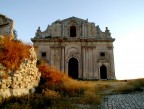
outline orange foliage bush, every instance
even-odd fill
[[[4,65],[5,66],[7,70],[17,70],[20,65],[21,61],[26,58],[29,58],[30,54],[29,50],[30,46],[30,45],[23,44],[21,41],[15,40],[11,40],[10,37],[6,36],[5,37],[5,38],[1,40],[0,41],[0,63]]]
[[[55,68],[49,66],[45,64],[41,64],[43,65],[39,65],[39,68],[38,66],[40,73],[41,71],[41,82],[43,86],[43,87],[47,87],[50,88],[55,87],[60,84],[62,83],[64,75],[65,77],[66,75]]]

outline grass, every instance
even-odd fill
[[[1,103],[0,108],[5,109],[9,108],[20,109],[33,109],[31,108],[40,109],[38,108],[45,109],[64,109],[62,108],[71,109],[79,109],[84,107],[87,109],[92,109],[99,108],[100,103],[102,99],[106,94],[102,94],[104,93],[108,90],[109,94],[118,93],[128,93],[136,91],[142,91],[138,89],[142,89],[140,88],[144,87],[144,79],[140,79],[124,81],[86,81],[74,80],[70,78],[66,77],[65,76],[65,80],[60,84],[59,89],[55,87],[55,88],[50,89],[45,87],[44,89],[43,87],[41,92],[38,91],[38,92],[27,96],[16,98],[13,97],[8,99],[3,99]],[[42,87],[37,87],[40,88]]]
[[[0,105],[0,108],[3,109],[10,109],[8,108],[17,109],[44,109],[45,107],[49,107],[57,101],[59,99],[54,98],[53,99],[51,94],[51,97],[49,97],[43,94],[31,94],[33,95],[18,97],[12,97],[8,99],[3,99],[3,100]]]
[[[144,79],[137,79],[133,80],[129,80],[124,82],[120,85],[114,88],[113,92],[120,93],[128,93],[138,91],[143,91],[144,83]]]

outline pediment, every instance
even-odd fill
[[[74,17],[72,17],[62,20],[62,22],[67,22],[68,21],[70,23],[75,23],[76,25],[77,22],[88,21],[77,17],[72,16]]]

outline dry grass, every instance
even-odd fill
[[[103,96],[103,95],[99,93],[104,93],[105,91],[114,90],[120,92],[126,92],[135,91],[135,87],[143,87],[144,85],[144,79],[131,80],[127,81],[84,81],[74,80],[70,78],[66,75],[67,76],[62,76],[63,79],[61,81],[59,85],[60,86],[56,85],[55,87],[52,87],[52,90],[48,89],[47,87],[43,88],[41,93],[39,94],[37,94],[37,93],[29,97],[28,102],[25,104],[20,104],[17,102],[13,102],[13,104],[7,106],[10,107],[19,107],[23,108],[24,106],[29,109],[30,108],[36,108],[36,105],[38,108],[43,107],[49,107],[52,109],[57,109],[58,107],[72,109],[78,109],[75,107],[79,106],[83,105],[83,106],[87,105],[97,107],[100,103]],[[21,102],[26,102],[25,99],[27,100],[27,97],[22,100],[25,100]],[[8,101],[5,105],[9,104],[9,102]],[[111,93],[113,93],[112,91]],[[56,83],[57,85],[57,82]],[[50,89],[50,86],[49,87]]]
[[[61,97],[59,93],[53,90],[45,89],[42,90],[42,95],[45,97],[50,98],[48,99],[55,100],[60,99],[60,97]]]
[[[98,94],[95,93],[95,92],[87,90],[87,91],[84,92],[84,96],[80,98],[77,102],[77,103],[82,104],[100,104],[100,103],[102,96]]]
[[[144,86],[144,79],[134,79],[136,80],[132,80],[124,81],[126,82],[122,84],[116,87],[115,86],[114,92],[123,93],[127,93],[137,91],[142,91]]]

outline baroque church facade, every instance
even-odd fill
[[[41,31],[40,27],[38,27],[38,29],[36,33],[34,38],[31,38],[31,40],[36,47],[38,48],[37,53],[38,60],[39,59],[45,59],[48,64],[54,66],[61,71],[66,73],[71,77],[75,79],[86,79],[91,80],[98,79],[115,79],[115,73],[114,58],[113,47],[113,43],[115,39],[111,37],[111,34],[107,27],[103,33],[97,24],[97,27],[94,22],[89,22],[88,19],[84,20],[76,17],[71,17],[63,20],[57,20],[47,27],[45,31]]]

